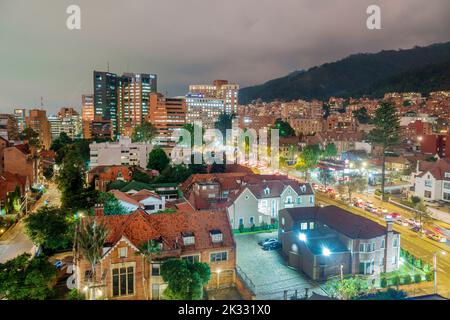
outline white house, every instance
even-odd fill
[[[132,195],[122,192],[118,190],[114,190],[110,191],[121,204],[127,211],[129,213],[133,212],[139,208],[143,209],[146,213],[151,214],[165,209],[165,198],[160,196],[155,193],[145,189],[141,190],[142,191],[137,192]]]
[[[429,201],[443,201],[450,202],[450,159],[446,158],[436,160],[436,162],[432,162],[422,161],[418,162],[416,173],[413,173],[412,177],[414,184],[414,194],[423,199]]]
[[[314,192],[310,184],[300,184],[292,180],[275,180],[271,181],[266,181],[259,184],[255,184],[244,186],[227,208],[229,219],[233,229],[238,229],[242,224],[246,229],[253,225],[258,226],[264,223],[270,224],[277,220],[279,211],[285,208],[302,207],[313,207],[315,204]]]

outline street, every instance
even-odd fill
[[[23,220],[20,220],[17,224],[4,233],[0,239],[0,263],[4,263],[9,260],[14,258],[24,253],[28,253],[33,254],[36,249],[31,241],[25,233]],[[60,206],[60,194],[55,184],[52,183],[47,190],[37,202],[32,210],[34,212],[45,205],[45,201],[48,200],[50,206]]]

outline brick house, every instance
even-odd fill
[[[399,268],[400,243],[400,234],[393,230],[393,222],[388,220],[386,228],[371,220],[354,214],[335,206],[327,206],[325,207],[295,208],[287,208],[280,211],[279,239],[282,243],[282,252],[287,260],[289,265],[305,273],[313,280],[324,281],[331,277],[343,274],[358,274],[370,277],[375,277],[385,272],[391,272]]]
[[[2,204],[6,200],[7,196],[10,192],[14,192],[18,185],[23,196],[29,188],[28,180],[26,176],[22,176],[17,174],[13,174],[9,172],[4,172],[0,174],[0,203]]]
[[[116,199],[118,199],[122,206],[127,209],[128,212],[132,212],[140,208],[148,214],[156,213],[159,211],[165,210],[166,207],[165,198],[149,190],[144,189],[130,195],[126,193],[122,192],[118,190],[111,190],[110,193],[113,194]]]
[[[103,216],[103,208],[96,207],[96,216],[90,218],[106,225],[109,231],[108,237],[103,249],[103,253],[96,270],[98,294],[108,299],[129,300],[162,299],[164,290],[167,286],[160,275],[160,265],[167,258],[177,258],[208,263],[211,269],[211,277],[205,290],[234,286],[236,277],[235,269],[236,265],[236,247],[226,214],[222,212],[195,211],[191,210],[183,211],[179,210],[175,213],[149,215],[140,209],[129,215]],[[90,266],[77,250],[75,256],[76,283],[79,290],[86,289],[90,274]],[[154,262],[150,266],[143,255],[137,254],[139,246],[150,240],[157,240],[161,245],[161,253],[154,258]]]
[[[9,148],[9,141],[4,138],[0,136],[0,172],[1,174],[4,170],[4,151],[8,146]]]
[[[95,189],[102,192],[106,192],[108,186],[111,182],[120,181],[125,181],[127,182],[132,180],[132,174],[131,170],[128,166],[120,165],[112,165],[110,166],[99,166],[95,167],[88,172],[88,184],[95,183]]]
[[[4,148],[4,171],[11,172],[9,173],[25,176],[27,177],[31,186],[38,181],[38,160],[33,156],[29,147],[27,144],[22,144],[10,147]]]

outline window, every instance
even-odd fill
[[[155,210],[155,205],[147,205],[146,207],[145,205],[145,210]]]
[[[119,258],[127,258],[127,249],[129,248],[125,247],[123,248],[119,248]]]
[[[425,183],[425,187],[432,187],[432,180],[425,180],[424,185]]]
[[[113,297],[119,296],[134,295],[134,267],[123,267],[121,268],[116,268],[112,269],[113,289]]]
[[[359,267],[359,273],[362,274],[373,274],[374,270],[373,265],[374,267],[374,262],[373,260],[371,261],[366,261],[360,262]]]
[[[450,178],[450,172],[445,172],[445,178]]]
[[[249,198],[249,196],[247,194],[245,197],[245,200],[248,200]]]
[[[382,239],[381,244],[381,248],[384,249],[385,247],[385,239]]]
[[[192,263],[199,262],[200,260],[200,256],[198,255],[193,255],[189,256],[185,256],[181,258],[185,260],[186,260]]]
[[[271,194],[270,193],[270,188],[266,187],[264,190],[264,194],[267,195]]]
[[[450,182],[444,182],[444,188],[446,189],[450,189]]]
[[[300,224],[300,229],[303,230],[307,230],[308,228],[308,224],[305,222]]]
[[[215,262],[226,261],[227,259],[227,253],[225,250],[224,252],[212,253],[210,255],[210,262]]]
[[[309,198],[309,203],[312,204],[314,203],[314,198],[315,197],[311,196]]]
[[[254,217],[253,216],[249,218],[249,222],[252,226],[254,223]]]
[[[393,265],[397,264],[397,255],[393,255],[392,258],[392,264],[395,264]]]
[[[309,225],[309,229],[311,230],[315,229],[313,228],[315,227],[314,222],[310,222]]]
[[[447,201],[450,201],[450,193],[448,193],[444,192],[443,195],[443,199]]]
[[[302,201],[301,197],[298,197],[297,200],[297,204],[301,204],[302,202]]]
[[[222,242],[223,240],[223,235],[221,231],[219,230],[211,230],[210,233],[212,240],[213,244],[214,243]]]
[[[244,218],[240,217],[239,220],[239,226],[243,225],[242,226],[245,224],[244,223]]]
[[[151,275],[154,276],[159,276],[160,274],[160,264],[152,264]]]
[[[281,220],[282,224],[283,226],[285,223],[285,219],[283,216]]]
[[[185,246],[192,245],[196,244],[195,243],[195,236],[193,235],[188,235],[190,236],[185,236],[183,237],[183,241]]]
[[[375,251],[375,242],[373,242],[372,245],[371,251]]]
[[[393,240],[393,246],[394,248],[398,247],[398,239],[396,236]]]
[[[360,243],[359,247],[359,251],[362,252],[366,251],[365,250],[365,248],[364,244]]]
[[[286,202],[287,204],[291,204],[292,202],[292,198],[293,197],[290,196],[286,197]]]
[[[424,191],[424,197],[427,198],[431,198],[431,191]]]

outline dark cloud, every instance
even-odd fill
[[[339,59],[356,52],[375,52],[384,49],[406,48],[449,40],[450,28],[450,2],[446,0],[345,0],[188,0],[95,0],[0,0],[0,111],[9,111],[15,106],[33,107],[39,105],[41,95],[51,112],[65,105],[80,106],[82,93],[92,93],[92,69],[105,70],[108,60],[113,72],[150,72],[158,74],[160,91],[175,95],[184,94],[189,83],[210,82],[218,77],[237,82],[243,86],[260,83],[296,70]],[[66,7],[71,4],[78,4],[82,10],[82,31],[70,31],[65,27]],[[382,31],[369,31],[366,27],[366,7],[371,4],[379,4],[382,10]]]

